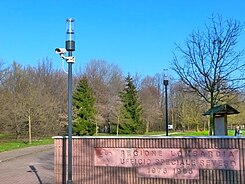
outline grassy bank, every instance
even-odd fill
[[[45,145],[49,144],[53,144],[53,139],[51,137],[45,138],[34,140],[32,140],[32,144],[29,144],[28,140],[14,140],[11,135],[1,134],[0,135],[0,152],[8,151],[16,149],[28,147],[32,146]]]

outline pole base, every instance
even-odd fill
[[[67,180],[67,184],[72,184],[73,183],[72,180]]]

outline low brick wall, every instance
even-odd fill
[[[150,137],[73,137],[73,184],[241,184],[245,183],[245,138],[239,137],[157,137]],[[67,155],[68,141],[67,137],[58,137],[54,137],[55,153],[55,180],[56,184],[65,184],[67,180]]]

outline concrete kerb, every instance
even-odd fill
[[[52,144],[50,145],[34,146],[29,147],[25,148],[18,149],[9,151],[3,152],[0,153],[0,163],[3,162],[4,162],[21,157],[28,155],[29,155],[40,152],[46,151],[54,148],[54,145]]]

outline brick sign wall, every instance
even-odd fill
[[[143,184],[147,183],[162,184],[171,184],[169,183],[182,184],[188,183],[199,184],[201,183],[206,184],[212,183],[219,184],[236,184],[245,183],[245,163],[244,159],[245,153],[245,139],[233,137],[205,137],[201,138],[183,137],[132,137],[128,138],[122,137],[73,137],[73,183],[76,184],[100,184],[104,182],[107,184]],[[55,141],[55,169],[56,183],[61,184],[66,183],[67,161],[67,137],[54,137]]]

